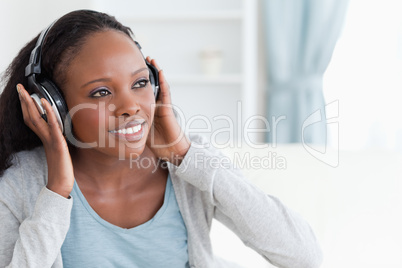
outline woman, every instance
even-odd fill
[[[321,261],[321,252],[309,225],[296,214],[287,209],[275,198],[267,195],[244,178],[239,171],[228,165],[216,169],[209,163],[212,158],[222,157],[221,153],[203,144],[208,143],[200,136],[185,137],[182,132],[171,107],[169,88],[163,73],[154,60],[148,57],[145,61],[139,48],[132,38],[131,30],[104,13],[82,10],[72,12],[62,17],[50,28],[43,43],[40,65],[42,70],[40,75],[53,82],[58,89],[68,108],[72,128],[65,120],[60,124],[51,104],[43,97],[38,105],[30,95],[34,92],[25,71],[30,75],[30,55],[39,37],[35,38],[23,48],[7,70],[5,87],[0,99],[0,177],[0,267],[225,267],[213,256],[209,236],[212,218],[216,218],[231,229],[248,245],[272,263],[281,267],[318,267]],[[149,63],[158,69],[160,91],[155,103],[155,82],[151,83],[152,67],[147,67]],[[199,164],[201,155],[203,164]]]

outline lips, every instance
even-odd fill
[[[135,125],[137,126],[122,129],[116,130],[115,130],[109,131],[114,134],[114,133],[125,134],[130,134],[137,133],[140,129],[141,131],[141,124],[139,125]]]
[[[128,141],[136,141],[141,139],[144,133],[143,129],[145,121],[146,120],[135,120],[121,126],[115,130],[112,130],[108,132],[115,136],[119,138],[124,139]]]

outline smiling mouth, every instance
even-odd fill
[[[114,130],[110,131],[110,133],[115,134],[115,133],[122,134],[131,134],[138,133],[141,129],[142,131],[142,124],[138,125],[135,125],[137,126],[122,129],[116,130]]]
[[[118,138],[130,142],[141,140],[144,134],[144,128],[145,122],[141,122],[143,123],[130,127],[122,128],[121,129],[109,131],[109,133]]]

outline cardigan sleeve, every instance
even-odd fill
[[[271,263],[279,267],[297,268],[311,268],[320,267],[322,260],[322,253],[318,242],[310,226],[300,215],[288,208],[273,196],[268,195],[252,183],[219,151],[215,149],[201,136],[192,136],[191,141],[191,146],[180,166],[172,169],[176,176],[196,187],[200,190],[207,193],[210,201],[214,207],[214,217],[236,233],[245,245],[253,249]]]
[[[58,256],[63,242],[69,227],[72,204],[72,198],[67,199],[51,191],[42,184],[38,178],[29,177],[29,175],[34,176],[39,173],[23,169],[30,166],[29,158],[23,160],[17,158],[13,166],[7,169],[0,180],[0,267],[20,268],[25,267],[51,267]],[[30,199],[35,202],[30,204]],[[23,167],[20,163],[24,163]]]

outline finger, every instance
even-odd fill
[[[165,90],[169,91],[170,89],[170,87],[165,77],[164,72],[162,69],[159,73],[159,82],[160,86],[164,88]]]
[[[155,59],[151,59],[148,55],[147,59],[151,64],[157,68],[159,75],[159,81],[161,86],[162,86],[161,83],[163,83],[165,87],[169,88],[170,87],[166,80],[165,76],[162,69],[160,68]]]
[[[48,125],[52,133],[53,132],[61,133],[61,129],[57,120],[57,118],[50,103],[45,99],[43,98],[41,98],[41,102],[44,109],[46,110],[47,120]]]
[[[163,101],[161,102],[165,104],[169,104],[171,103],[170,92],[170,86],[167,81],[164,74],[163,70],[160,68],[155,59],[153,59],[149,56],[147,56],[146,59],[149,63],[156,67],[158,71],[159,79],[160,90],[158,98],[157,102],[158,101]]]
[[[155,59],[151,59],[151,64],[155,66],[159,72],[160,70],[161,72],[161,69],[157,63]]]
[[[161,102],[164,104],[171,104],[171,97],[170,90],[170,86],[168,83],[164,74],[164,71],[160,68],[155,59],[150,58],[152,57],[147,56],[146,59],[151,64],[157,68],[159,77],[160,93],[159,91],[157,102]]]
[[[21,90],[19,85],[17,85],[17,89],[20,101],[22,111],[24,122],[26,122],[29,116],[29,114],[26,104],[24,100],[24,96],[22,95]]]
[[[149,56],[148,55],[146,59],[148,63],[156,67],[159,72],[159,70],[153,63],[154,60]]]
[[[155,59],[153,59],[149,56],[147,56],[146,59],[149,63],[156,67],[158,71],[161,71],[162,70],[157,63]]]
[[[30,120],[31,118],[29,106],[29,102],[26,100],[31,98],[23,86],[24,85],[18,84],[17,86],[17,90],[19,94],[19,97],[21,102],[21,106],[23,113],[24,120],[25,124],[26,124],[31,127],[32,125],[33,127],[31,120]]]
[[[162,69],[160,72],[159,70],[159,83],[160,87],[159,98],[164,104],[171,104],[171,100],[170,87],[165,77],[164,72]]]
[[[21,96],[22,101],[23,99],[22,105],[25,105],[26,116],[25,114],[24,118],[24,122],[38,135],[46,135],[48,131],[46,130],[48,129],[46,121],[42,118],[34,102],[31,97],[25,89],[20,83],[19,85],[20,92]]]

